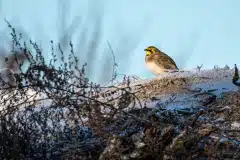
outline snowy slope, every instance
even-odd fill
[[[171,73],[159,76],[153,79],[135,80],[131,82],[129,86],[132,88],[131,92],[140,92],[139,94],[137,93],[138,97],[142,102],[146,102],[148,108],[154,107],[158,104],[164,105],[170,100],[172,101],[167,105],[169,109],[189,107],[198,105],[202,105],[203,101],[207,100],[211,96],[216,95],[217,97],[221,96],[221,93],[235,91],[239,88],[232,84],[232,78],[234,74],[234,69],[213,69],[211,70],[204,70],[200,71],[194,70],[176,73]],[[125,88],[127,85],[125,84],[121,84],[116,87],[113,87],[104,91],[100,99],[106,101],[118,97],[121,93],[121,88]],[[145,89],[141,89],[142,86]]]
[[[213,69],[211,70],[204,70],[200,71],[194,70],[176,73],[171,73],[159,76],[153,79],[144,79],[140,80],[132,79],[129,86],[131,89],[130,93],[136,92],[136,96],[138,97],[141,102],[146,102],[148,107],[154,107],[158,103],[163,104],[170,100],[168,99],[175,98],[168,106],[169,108],[180,107],[188,107],[193,105],[193,103],[197,104],[210,96],[207,92],[212,92],[209,94],[215,94],[219,97],[223,92],[227,92],[237,90],[238,88],[232,84],[232,77],[234,73],[234,69]],[[103,90],[100,95],[99,100],[107,102],[108,100],[116,98],[121,95],[122,91],[121,88],[126,88],[127,85],[122,83],[113,87],[110,87]],[[28,94],[33,94],[31,90]]]

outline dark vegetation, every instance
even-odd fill
[[[54,42],[51,41],[52,49],[52,58],[49,64],[46,63],[41,51],[36,43],[30,40],[29,42],[32,46],[34,50],[29,50],[25,42],[21,40],[21,34],[17,34],[14,28],[6,21],[12,32],[12,50],[16,47],[21,49],[18,53],[12,51],[13,56],[11,58],[7,57],[5,59],[6,66],[10,66],[13,60],[17,63],[20,73],[14,73],[14,81],[4,81],[3,76],[11,77],[11,75],[1,74],[1,109],[0,113],[1,127],[0,133],[1,137],[0,152],[1,159],[39,159],[65,158],[69,156],[77,157],[82,155],[84,156],[89,155],[92,159],[96,159],[105,147],[107,138],[111,134],[105,130],[117,114],[127,108],[130,102],[136,98],[130,91],[128,87],[122,88],[122,94],[118,97],[107,102],[99,100],[99,93],[108,87],[99,85],[89,81],[85,74],[85,70],[86,64],[79,68],[78,60],[75,55],[72,43],[69,43],[70,53],[68,57],[65,57],[66,53],[63,53],[60,43],[57,47],[61,54],[60,59],[54,52]],[[29,63],[28,67],[26,71],[21,70],[23,63]],[[116,77],[116,71],[112,70],[112,78],[109,82],[113,82]],[[59,67],[54,66],[56,62],[60,63]],[[124,77],[124,82],[128,81],[128,77]],[[116,66],[116,62],[112,65]]]
[[[54,42],[51,42],[53,59],[47,64],[39,47],[36,43],[30,40],[29,42],[34,50],[29,49],[24,41],[21,40],[21,35],[17,34],[14,28],[8,22],[8,25],[11,30],[13,49],[16,47],[20,48],[20,53],[13,53],[17,64],[20,68],[20,73],[14,73],[15,83],[2,82],[4,87],[1,87],[0,102],[1,109],[0,114],[0,159],[117,159],[201,159],[224,159],[222,158],[236,159],[240,158],[239,151],[239,145],[229,141],[226,144],[208,137],[212,133],[218,134],[226,131],[209,122],[203,121],[204,117],[218,117],[216,108],[209,106],[209,110],[201,110],[191,113],[185,111],[171,112],[164,110],[164,106],[159,105],[157,110],[148,108],[142,102],[138,97],[138,91],[146,93],[144,86],[139,85],[137,90],[130,87],[131,77],[124,76],[121,87],[116,85],[111,86],[116,79],[117,75],[115,68],[117,65],[114,60],[112,73],[112,78],[107,85],[104,86],[90,82],[85,72],[86,64],[79,68],[79,61],[75,54],[72,43],[69,41],[69,57],[62,49],[60,43],[57,48],[60,52],[60,56],[55,54]],[[230,99],[240,93],[235,93],[226,95],[224,101],[217,101],[216,99],[204,105],[212,104],[213,101],[219,105],[228,104]],[[231,121],[239,121],[239,101],[229,103],[235,107],[235,120],[233,116]],[[29,64],[26,72],[21,69],[23,63],[18,61],[18,54],[24,55],[25,61]],[[237,80],[239,79],[237,67],[235,65],[235,74],[233,78],[233,83],[239,86]],[[109,43],[113,59],[115,59],[114,53]],[[5,58],[6,63],[10,63],[8,58]],[[238,130],[227,131],[240,133]],[[56,67],[56,63],[61,64]],[[203,117],[201,121],[199,117]]]

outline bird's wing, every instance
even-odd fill
[[[9,68],[15,71],[18,70],[18,66],[19,67],[15,59],[15,56],[14,55],[11,55],[7,56],[8,61],[6,63],[4,67],[5,68]],[[17,53],[16,56],[19,63],[23,63],[26,59],[26,55],[23,53]]]
[[[176,64],[173,59],[166,54],[162,52],[163,53],[159,54],[159,57],[161,57],[157,59],[157,63],[160,65],[161,65],[166,69],[178,69],[178,68]]]
[[[14,77],[14,73],[11,69],[7,68],[4,68],[0,70],[0,76],[3,81],[11,85],[16,85],[16,78]],[[5,86],[5,84],[1,82],[0,83],[0,88]]]

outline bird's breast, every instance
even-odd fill
[[[163,68],[159,67],[156,63],[152,62],[146,62],[147,67],[152,73],[156,74],[160,74],[164,72],[165,72]]]

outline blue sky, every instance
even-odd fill
[[[86,61],[90,64],[89,71],[90,77],[96,81],[103,81],[102,77],[108,78],[111,74],[112,56],[107,43],[109,41],[114,51],[119,68],[119,73],[135,75],[142,77],[152,77],[153,75],[146,69],[144,61],[145,54],[143,49],[150,45],[154,45],[175,59],[180,68],[190,69],[202,64],[205,69],[211,68],[215,65],[222,67],[226,64],[232,67],[234,63],[239,64],[240,56],[240,0],[234,0],[154,0],[143,1],[135,0],[123,0],[119,1],[115,0],[68,0],[67,2],[63,0],[43,0],[39,1],[27,0],[15,1],[17,0],[1,0],[0,21],[0,29],[7,35],[1,34],[0,39],[1,44],[5,45],[9,43],[7,26],[4,21],[4,17],[15,27],[25,31],[25,35],[41,44],[46,58],[49,58],[50,40],[59,41],[59,37],[63,35],[64,29],[64,25],[69,26],[74,19],[79,23],[74,27],[75,31],[71,38],[76,50],[76,54],[81,57],[81,61]],[[96,39],[97,43],[93,43],[92,39]]]

